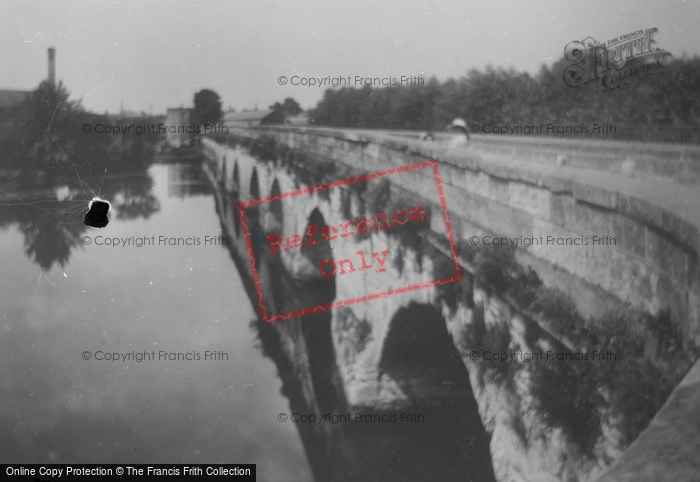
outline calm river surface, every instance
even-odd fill
[[[68,229],[81,225],[87,203],[71,201],[17,206],[0,205],[4,221],[0,236],[0,257],[3,271],[0,281],[0,457],[4,463],[257,463],[258,480],[313,480],[295,424],[278,422],[278,413],[289,412],[289,401],[280,394],[281,384],[272,361],[263,357],[250,323],[255,314],[226,246],[204,244],[204,237],[222,235],[213,197],[194,170],[198,168],[185,164],[155,165],[147,171],[153,181],[151,205],[160,205],[151,215],[120,219],[110,214],[110,224],[104,229],[88,228],[75,239],[91,236],[91,245],[74,244],[64,265],[56,263],[44,274],[37,259],[41,257],[27,241],[29,235],[44,246],[65,243],[51,237],[62,230],[32,231],[12,209],[49,216],[49,224]],[[197,238],[200,246],[97,246],[99,236],[118,238],[141,237]],[[107,361],[94,358],[131,353],[155,352],[156,360]],[[188,354],[200,360],[157,360],[160,352]],[[204,360],[205,351],[226,353],[228,360]]]

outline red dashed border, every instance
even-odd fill
[[[457,249],[447,207],[437,161],[431,160],[424,162],[363,175],[320,185],[239,203],[238,207],[241,223],[244,231],[248,255],[251,266],[261,314],[264,322],[269,323],[327,310],[341,306],[347,306],[396,294],[405,293],[460,280],[462,276],[461,268],[459,263]],[[389,290],[370,295],[338,301],[323,305],[302,309],[296,311],[268,317],[253,251],[251,239],[244,210],[249,207],[280,199],[311,193],[339,186],[356,183],[414,170],[422,169],[432,166],[444,218],[453,261],[456,273],[452,276],[432,281]]]

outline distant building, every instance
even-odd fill
[[[285,124],[295,126],[305,126],[309,125],[310,119],[308,113],[302,113],[295,116],[287,116],[285,120]]]
[[[263,125],[277,125],[284,124],[285,120],[285,117],[283,113],[277,110],[266,110],[262,111],[252,111],[234,112],[230,111],[223,114],[223,123],[228,127],[255,127]]]
[[[167,145],[173,148],[179,148],[185,146],[190,146],[193,144],[194,136],[196,132],[196,128],[192,122],[192,109],[184,108],[168,108],[166,113],[165,126],[165,138]]]
[[[33,91],[17,90],[10,90],[0,89],[0,112],[1,112],[22,103]],[[48,79],[51,84],[55,84],[55,48],[48,48],[48,61],[49,59],[48,68]]]

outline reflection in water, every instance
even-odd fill
[[[211,195],[212,191],[210,186],[199,164],[197,163],[184,162],[182,163],[176,163],[168,165],[168,196],[182,198],[197,196]]]
[[[69,260],[72,250],[81,244],[81,237],[93,230],[83,222],[89,201],[88,196],[74,189],[68,199],[58,200],[54,192],[43,191],[42,199],[34,199],[23,194],[16,196],[14,202],[5,203],[0,210],[0,227],[6,227],[16,223],[24,236],[25,253],[45,270],[49,270],[56,262],[63,268]],[[111,202],[110,219],[126,220],[140,218],[148,219],[151,215],[159,210],[159,202],[152,192],[153,181],[148,173],[135,172],[111,177],[105,176],[101,179],[102,183],[101,196]],[[18,196],[23,201],[15,201]]]
[[[219,220],[214,214],[215,205],[201,179],[198,165],[154,165],[146,172],[101,178],[102,194],[112,202],[116,215],[105,230],[89,228],[82,223],[87,204],[82,193],[72,192],[57,199],[29,202],[31,192],[16,192],[23,201],[0,204],[0,252],[7,276],[0,278],[0,405],[4,408],[0,423],[0,458],[5,463],[20,460],[30,463],[209,463],[245,461],[258,464],[259,480],[303,481],[311,478],[295,426],[278,422],[277,415],[288,410],[272,365],[261,357],[248,323],[254,314],[228,253],[221,246],[113,247],[81,244],[81,236],[149,237],[158,235],[189,237],[219,234]],[[221,362],[122,361],[115,363],[80,358],[83,350],[123,353],[160,351],[204,354],[204,350],[225,351],[230,360]],[[59,263],[65,270],[37,280],[34,262],[47,269]]]
[[[4,227],[18,222],[24,235],[25,253],[45,270],[49,270],[57,262],[62,268],[68,261],[72,250],[89,229],[83,222],[90,202],[97,197],[110,202],[113,209],[109,219],[124,219],[147,218],[159,209],[158,202],[151,192],[153,183],[147,171],[153,162],[156,140],[156,135],[92,136],[83,134],[82,127],[99,123],[118,125],[130,122],[125,118],[116,119],[85,112],[76,101],[69,101],[69,93],[62,84],[44,81],[24,102],[0,114],[0,151],[4,152],[0,164],[0,226]],[[93,220],[93,225],[100,227],[104,220]]]
[[[46,145],[44,133],[40,131],[23,136],[15,131],[4,132],[0,139],[0,145],[9,152],[0,168],[0,198],[2,202],[0,212],[0,228],[17,223],[24,234],[25,253],[45,270],[49,270],[56,262],[63,268],[69,260],[72,249],[81,244],[81,237],[91,229],[83,222],[90,203],[97,197],[109,201],[112,208],[108,219],[126,220],[140,218],[147,219],[159,209],[158,201],[152,193],[153,183],[148,171],[153,162],[154,140],[139,137],[87,136],[75,140],[71,127],[76,114],[88,119],[90,114],[69,110],[51,119],[56,136],[55,141]],[[59,105],[68,98],[60,86],[57,93],[51,86],[42,85],[33,101],[44,109],[48,99]],[[40,115],[27,106],[21,106],[13,115],[18,119]],[[37,153],[44,152],[43,157]]]
[[[0,210],[0,228],[17,223],[25,238],[25,253],[44,269],[48,271],[56,263],[62,267],[68,262],[72,250],[81,245],[81,239],[83,235],[92,233],[92,229],[83,223],[85,214],[92,199],[91,194],[83,190],[76,175],[74,180],[67,176],[54,180],[60,188],[37,182],[31,183],[25,179],[21,191],[11,194],[4,193],[6,200]],[[159,201],[153,193],[153,180],[148,170],[144,169],[99,176],[98,195],[112,204],[108,219],[130,220],[137,219],[148,219],[161,208]],[[180,198],[211,195],[211,188],[206,180],[198,163],[185,162],[168,164],[168,196]],[[10,184],[6,180],[0,180],[1,185]],[[20,177],[29,177],[21,172]]]

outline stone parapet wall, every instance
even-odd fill
[[[527,238],[541,238],[542,244],[519,249],[522,258],[542,261],[552,269],[579,279],[592,290],[598,289],[612,294],[620,300],[652,312],[669,308],[688,339],[700,344],[700,286],[697,257],[699,245],[700,209],[695,208],[695,193],[692,188],[655,182],[644,178],[632,178],[529,161],[488,151],[492,147],[475,144],[471,150],[451,150],[439,145],[386,135],[371,136],[361,133],[316,129],[261,128],[238,130],[234,134],[244,137],[270,136],[283,144],[319,158],[371,172],[433,159],[437,159],[457,240],[467,244],[472,236],[492,236],[518,239],[521,244]],[[418,171],[401,177],[401,188],[432,201],[434,210],[439,210],[438,200],[428,183],[435,182]],[[585,239],[590,244],[582,246],[545,245],[548,236],[555,238]],[[610,142],[610,151],[617,152],[621,147]],[[550,155],[551,146],[543,146],[543,155]],[[524,146],[532,157],[533,142]],[[516,148],[514,141],[509,140],[509,147]],[[594,237],[602,243],[593,246]],[[439,222],[435,229],[445,229]]]

